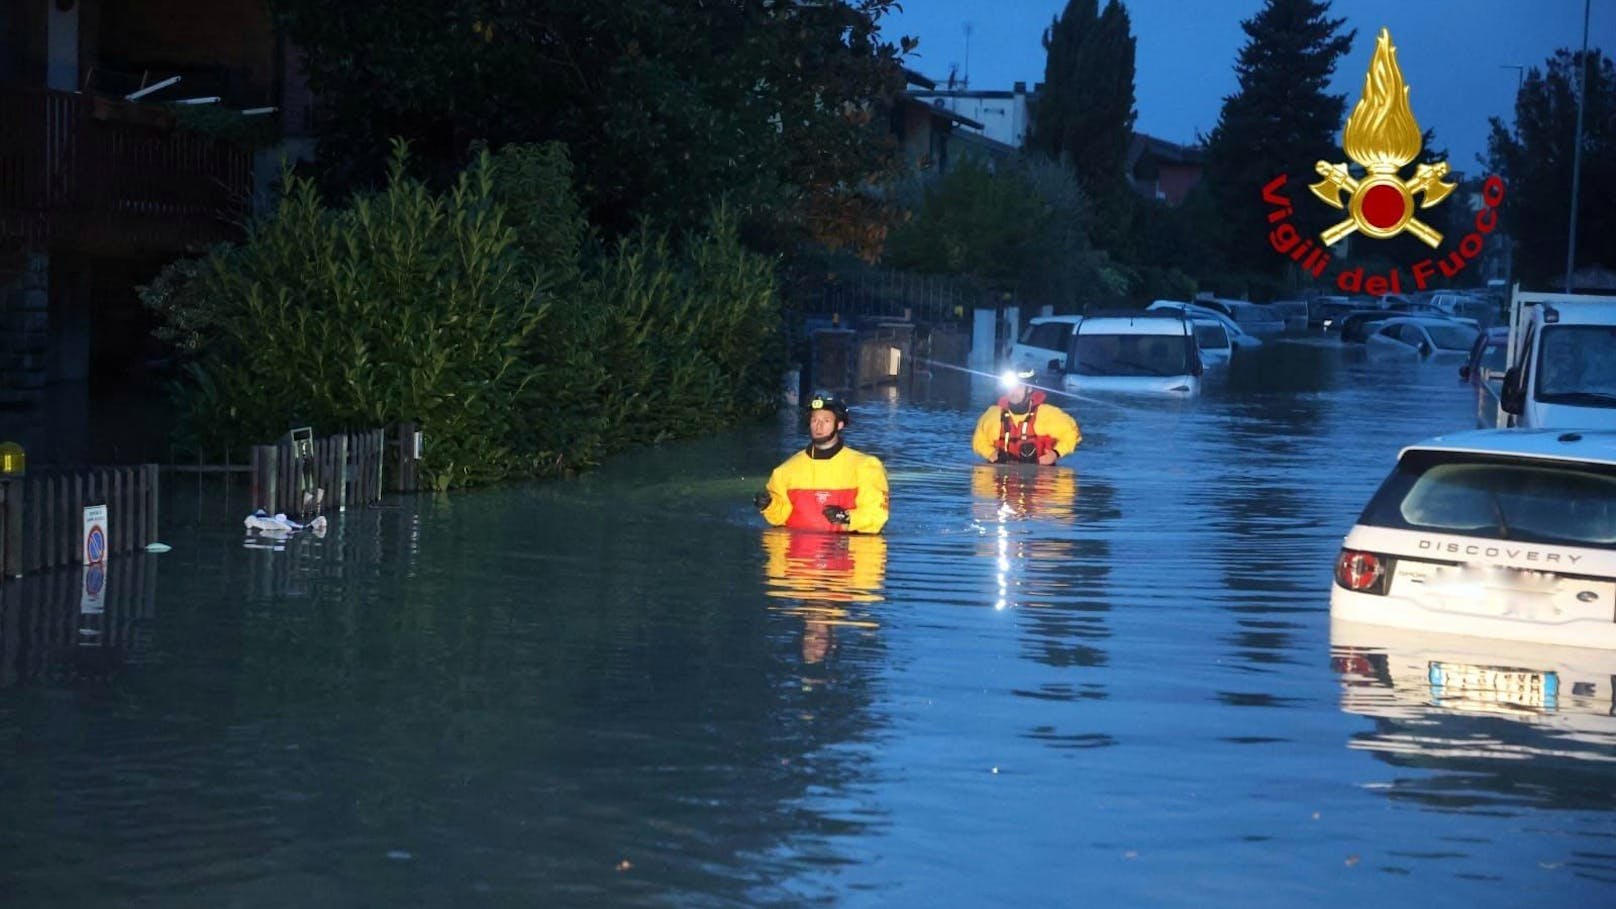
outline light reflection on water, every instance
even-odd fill
[[[344,515],[325,540],[295,539],[283,553],[243,550],[237,525],[245,502],[172,482],[163,535],[176,549],[111,579],[107,647],[92,655],[77,644],[78,589],[64,582],[0,586],[0,780],[9,822],[0,834],[0,886],[8,906],[123,903],[616,905],[931,904],[1300,905],[1350,894],[1400,904],[1512,904],[1527,887],[1545,903],[1600,904],[1616,879],[1616,734],[1608,655],[1528,655],[1572,684],[1551,706],[1432,694],[1429,665],[1498,667],[1501,655],[1330,627],[1328,577],[1339,540],[1404,443],[1465,425],[1472,403],[1448,367],[1368,361],[1361,352],[1286,342],[1238,360],[1194,401],[1070,402],[1087,441],[1055,470],[982,466],[968,452],[970,427],[995,394],[985,382],[942,373],[904,393],[876,392],[857,405],[850,443],[887,461],[894,515],[883,538],[796,534],[763,528],[748,500],[802,434],[792,419],[700,442],[639,450],[578,481],[489,490]]]

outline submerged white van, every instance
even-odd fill
[[[1087,392],[1122,392],[1189,396],[1198,394],[1203,367],[1192,323],[1181,311],[1129,311],[1115,314],[1088,316],[1074,328],[1062,380],[1064,390]]]
[[[1517,292],[1512,300],[1509,363],[1500,393],[1500,408],[1507,416],[1508,425],[1531,428],[1590,429],[1616,429],[1616,297]]]

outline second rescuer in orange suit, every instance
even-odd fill
[[[1052,465],[1061,457],[1071,454],[1082,441],[1081,431],[1073,418],[1052,404],[1048,404],[1042,391],[1033,390],[1026,384],[1032,375],[1031,371],[1007,374],[1002,379],[1007,394],[985,411],[979,419],[972,440],[973,451],[993,463],[1022,462]]]
[[[879,533],[889,518],[888,479],[880,459],[845,446],[841,435],[850,418],[844,402],[824,393],[817,393],[808,403],[809,445],[789,458],[772,472],[765,491],[756,496],[754,502],[770,524],[798,529],[837,532]]]

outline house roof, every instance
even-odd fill
[[[904,67],[903,70],[907,84],[920,86],[925,89],[936,89],[936,84],[935,80],[930,79],[918,71],[908,67]]]
[[[1182,145],[1141,133],[1135,132],[1131,137],[1128,154],[1128,160],[1130,167],[1146,157],[1153,159],[1157,164],[1175,164],[1194,165],[1202,163],[1205,150],[1200,146],[1190,146]]]
[[[969,146],[977,148],[987,153],[990,157],[999,158],[1009,157],[1021,154],[1020,150],[1015,146],[993,139],[982,133],[970,132],[961,132],[954,134],[954,140],[963,146]]]
[[[985,125],[980,122],[953,111],[938,104],[928,103],[923,99],[919,98],[908,92],[900,94],[899,102],[922,108],[934,117],[967,126],[978,130],[985,129]]]

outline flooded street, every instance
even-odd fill
[[[1616,889],[1616,719],[1609,684],[1563,690],[1536,708],[1444,696],[1420,670],[1432,641],[1330,626],[1330,573],[1342,537],[1406,443],[1473,424],[1474,396],[1449,363],[1380,362],[1330,341],[1287,342],[1244,354],[1193,401],[1057,396],[1086,436],[1076,455],[1047,470],[982,466],[968,448],[974,420],[998,394],[988,382],[942,371],[906,391],[872,391],[854,405],[848,444],[883,457],[891,478],[892,518],[883,537],[817,537],[767,529],[749,502],[773,466],[805,440],[792,416],[726,436],[635,451],[580,479],[418,499],[342,515],[324,539],[296,538],[281,552],[242,546],[245,490],[165,476],[164,555],[127,558],[109,580],[107,610],[86,639],[76,578],[7,583],[0,621],[0,900],[5,906],[756,905],[921,906],[1070,905],[1294,906],[1339,901],[1431,906],[1610,905]],[[1585,663],[1616,677],[1616,655],[1556,652],[1533,658]],[[1507,644],[1474,662],[1522,668]]]

